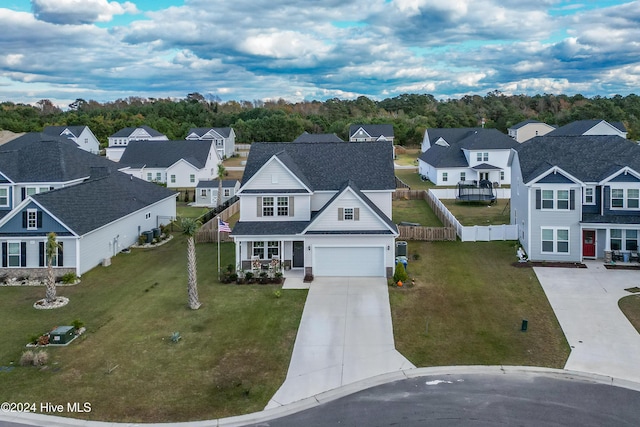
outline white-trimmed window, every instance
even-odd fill
[[[206,197],[207,195],[207,189],[201,189],[201,197]]]
[[[0,188],[0,206],[6,207],[4,206],[9,206],[9,189],[7,188]]]
[[[586,187],[585,186],[583,195],[584,193],[583,203],[586,205],[594,205],[595,203],[595,196],[594,191],[595,193],[595,188],[593,187]]]
[[[460,181],[464,182],[466,179],[466,172],[460,172]]]
[[[620,208],[620,209],[624,208],[624,189],[611,189],[611,208]]]
[[[38,228],[38,223],[37,219],[38,213],[36,209],[27,209],[27,229],[30,230],[34,230]]]
[[[223,188],[223,194],[225,197],[229,197],[230,195],[230,190],[229,188],[225,188],[224,190]]]
[[[147,174],[147,181],[152,181],[152,174],[153,173],[149,172]]]
[[[195,174],[191,174],[189,175],[190,183],[195,183]]]
[[[27,187],[25,191],[27,196],[31,196],[37,194],[46,192],[50,190],[50,188],[48,187]]]
[[[636,251],[638,250],[638,231],[634,230],[610,229],[610,246],[611,250]]]
[[[344,208],[344,217],[343,215],[344,220],[354,220],[355,216],[354,215],[354,208]]]
[[[640,189],[634,188],[623,189],[619,188],[612,188],[611,191],[610,201],[610,205],[612,209],[640,209]]]
[[[265,246],[265,242],[263,241],[254,241],[253,244],[252,251],[253,257],[256,257],[260,259],[264,259],[265,251],[264,252]]]
[[[503,181],[504,181],[505,177],[505,173],[504,171],[500,171],[500,180]]]
[[[161,182],[162,180],[162,174],[161,172],[157,172],[156,175],[156,180],[157,182]]]
[[[268,259],[272,259],[274,256],[278,257],[279,255],[279,242],[277,241],[268,241],[267,244],[267,253]]]
[[[274,216],[274,197],[268,196],[266,196],[262,198],[262,215],[265,216]]]
[[[177,175],[174,174],[170,175],[170,177],[171,183],[175,183],[176,181],[176,176]]]
[[[569,229],[559,228],[541,228],[541,249],[542,253],[567,254],[569,253]]]
[[[489,153],[487,152],[478,152],[477,155],[477,161],[483,161],[485,162],[489,160]]]
[[[640,206],[640,190],[638,189],[627,189],[627,208],[630,209],[638,209]]]
[[[552,190],[542,190],[542,209],[554,209],[554,191]]]
[[[447,182],[448,180],[448,174],[447,172],[443,172],[442,175],[442,180],[443,182]]]
[[[280,216],[288,216],[289,214],[289,197],[285,196],[283,197],[277,197],[277,215]]]
[[[21,267],[21,242],[8,242],[7,247],[7,263],[8,267]]]
[[[556,208],[560,210],[568,210],[569,208],[569,191],[567,190],[557,190],[556,194],[557,204]]]

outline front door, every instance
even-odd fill
[[[595,242],[596,230],[583,230],[583,257],[596,257],[596,240]]]
[[[478,175],[480,175],[480,179],[481,181],[484,180],[489,180],[489,173],[487,172],[482,172]]]
[[[293,241],[293,263],[292,268],[300,268],[304,267],[304,241]]]

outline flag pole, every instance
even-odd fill
[[[220,219],[218,215],[217,218],[217,259],[218,277],[218,281],[220,281]]]

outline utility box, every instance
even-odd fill
[[[407,257],[408,251],[408,246],[406,241],[397,241],[396,243],[395,256],[398,257]]]
[[[75,336],[74,329],[76,329],[72,326],[60,326],[55,329],[49,333],[49,344],[66,344],[70,342]]]
[[[159,228],[154,228],[151,230],[153,234],[153,238],[159,238],[161,235],[161,229]]]
[[[153,231],[145,231],[142,233],[145,237],[146,244],[147,243],[152,243],[153,239]]]

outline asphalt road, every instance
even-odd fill
[[[520,374],[445,375],[416,378],[389,383],[365,390],[293,415],[253,425],[262,427],[313,426],[534,426],[635,426],[640,425],[640,392],[627,389],[565,376],[524,373]]]

